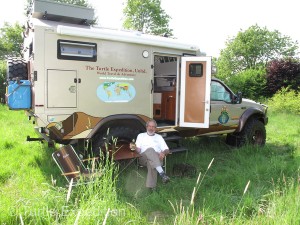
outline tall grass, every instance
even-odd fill
[[[181,213],[188,218],[190,223],[186,219],[186,224],[192,224],[198,221],[199,214],[205,223],[220,224],[259,224],[260,218],[263,221],[269,221],[269,224],[276,224],[276,218],[281,217],[283,212],[279,212],[271,219],[263,210],[271,205],[277,205],[273,200],[265,197],[272,195],[274,189],[280,189],[283,177],[290,179],[290,185],[287,186],[287,195],[292,195],[296,202],[300,200],[296,193],[296,191],[300,161],[299,155],[300,149],[300,129],[295,125],[300,123],[300,119],[297,115],[281,113],[275,113],[271,111],[267,131],[268,136],[266,146],[260,147],[246,146],[238,149],[230,147],[225,144],[225,137],[212,137],[192,138],[185,140],[184,145],[188,147],[188,153],[180,153],[169,156],[168,161],[167,171],[172,174],[172,166],[177,163],[185,162],[196,166],[198,171],[204,174],[212,158],[214,158],[214,162],[210,169],[207,173],[199,189],[199,193],[195,195],[195,203],[193,207],[190,206],[190,197],[193,192],[197,178],[181,177],[172,177],[171,185],[163,186],[159,186],[159,193],[150,194],[141,198],[131,198],[132,196],[127,196],[125,200],[129,200],[136,205],[145,215],[149,214],[149,209],[157,214],[156,223],[167,224],[173,224],[175,217],[179,218]],[[177,208],[176,214],[167,204],[170,199]],[[290,214],[286,215],[286,220],[296,220],[297,215]],[[290,207],[295,207],[292,211],[296,210],[299,205],[293,205]],[[126,189],[122,188],[120,192],[126,193]],[[278,200],[279,195],[274,194],[275,198]],[[185,209],[185,211],[180,211],[180,209]]]
[[[190,203],[187,207],[182,204],[182,200],[180,200],[180,203],[176,202],[175,203],[175,204],[170,201],[170,203],[173,209],[176,216],[175,216],[174,220],[174,224],[198,224],[204,222],[204,219],[200,209],[197,216],[195,210],[196,212],[195,206],[194,208],[196,194],[200,194],[198,192],[205,177],[207,172],[211,166],[214,160],[215,159],[212,159],[207,168],[207,169],[203,175],[200,172],[196,181],[196,184],[193,189],[191,197]]]
[[[102,162],[99,168],[105,171],[101,177],[95,178],[94,182],[72,188],[67,202],[68,188],[59,170],[50,157],[54,150],[38,142],[25,142],[26,135],[35,136],[32,125],[28,122],[23,112],[10,111],[4,106],[0,105],[0,159],[0,224],[156,224],[300,224],[298,213],[300,208],[299,182],[300,148],[300,118],[297,114],[275,113],[271,111],[267,131],[267,142],[265,147],[246,146],[238,149],[227,146],[224,137],[211,137],[191,138],[184,140],[184,145],[188,147],[189,151],[168,156],[166,172],[171,176],[171,182],[164,186],[159,179],[157,192],[149,192],[145,187],[146,169],[138,169],[134,164],[119,175],[117,179],[114,175],[117,167],[113,162]],[[188,163],[196,167],[199,177],[176,177],[172,172],[172,165],[183,162]]]
[[[33,128],[26,119],[23,112],[10,111],[4,106],[0,105],[0,133],[1,137],[0,150],[1,163],[0,170],[0,224],[124,224],[130,222],[134,224],[145,224],[145,219],[133,205],[118,200],[116,190],[116,181],[113,177],[116,167],[113,162],[108,161],[101,164],[102,176],[93,180],[95,181],[84,185],[79,185],[70,189],[66,188],[66,182],[60,174],[59,170],[52,160],[51,155],[54,150],[36,142],[26,142],[26,135],[37,136],[33,132]]]

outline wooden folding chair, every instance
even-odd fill
[[[95,170],[95,160],[98,158],[91,158],[87,160],[92,160],[92,168],[90,169],[85,167],[83,163],[86,160],[81,160],[74,149],[71,145],[67,145],[62,147],[58,150],[53,153],[52,157],[60,169],[63,175],[70,184],[71,179],[72,181],[73,179],[73,184],[76,185],[80,179],[81,177],[85,183],[90,181],[92,177],[96,177],[102,174],[100,172]]]

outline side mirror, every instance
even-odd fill
[[[233,103],[236,104],[241,104],[242,102],[242,92],[238,91],[240,92],[237,92],[237,93],[234,97]]]

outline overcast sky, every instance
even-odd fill
[[[249,1],[237,0],[165,0],[161,0],[161,6],[172,18],[170,22],[170,27],[173,31],[175,37],[198,45],[201,51],[205,52],[210,56],[218,56],[221,49],[225,47],[226,40],[230,37],[236,36],[239,30],[245,30],[251,26],[257,24],[261,27],[266,26],[270,31],[277,30],[284,35],[288,35],[295,41],[300,41],[299,15],[300,1],[296,0],[286,0],[282,1],[276,0],[253,0]],[[125,0],[88,0],[96,10],[96,15],[99,19],[99,25],[112,28],[121,28],[123,17],[122,8],[123,10]],[[7,0],[1,1],[0,16],[0,27],[6,21],[12,23],[16,21],[22,22],[24,19],[24,5],[26,0]]]

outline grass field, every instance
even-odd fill
[[[159,180],[158,191],[150,192],[144,188],[145,176],[146,172],[144,168],[138,169],[133,165],[119,175],[118,179],[113,176],[114,165],[106,164],[104,175],[93,183],[73,188],[69,199],[67,199],[68,191],[66,183],[52,159],[51,155],[54,150],[38,142],[26,142],[26,135],[35,136],[32,125],[22,111],[9,111],[6,106],[0,105],[0,224],[181,224],[300,224],[300,169],[300,115],[270,112],[269,117],[269,123],[267,127],[267,141],[265,147],[261,148],[248,146],[239,149],[230,147],[225,144],[225,137],[210,137],[192,138],[184,140],[184,144],[189,148],[188,152],[169,155],[166,168],[171,177],[171,182],[164,186]],[[197,168],[196,175],[190,177],[173,176],[172,169],[175,164],[183,162],[189,163]]]

